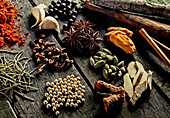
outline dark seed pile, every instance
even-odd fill
[[[47,82],[46,84],[47,88],[47,92],[45,94],[45,100],[43,102],[47,109],[52,109],[52,111],[54,111],[56,115],[59,115],[59,108],[64,107],[62,106],[69,107],[77,108],[79,104],[80,104],[85,101],[84,95],[85,91],[85,86],[83,86],[80,82],[80,77],[76,77],[72,74],[73,75],[67,75],[67,77],[63,79],[61,78],[54,80],[54,82]]]
[[[64,52],[65,50],[65,48],[59,49],[55,47],[56,42],[52,42],[46,41],[48,42],[43,42],[43,39],[40,39],[34,43],[33,41],[30,41],[30,45],[33,49],[34,55],[36,59],[36,62],[39,64],[41,64],[39,68],[38,69],[38,73],[42,72],[45,67],[48,67],[53,70],[57,70],[58,71],[64,69],[62,70],[66,69],[72,65],[73,61],[74,60],[69,60],[67,55],[68,54]]]
[[[47,15],[53,16],[56,20],[60,19],[61,20],[68,20],[68,24],[64,24],[63,26],[63,30],[68,30],[70,26],[73,22],[75,22],[76,19],[78,14],[80,11],[82,7],[78,4],[77,3],[77,2],[69,0],[52,0],[51,5],[49,5],[49,10],[47,11]]]

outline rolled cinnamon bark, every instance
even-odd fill
[[[126,10],[128,11],[141,13],[153,15],[160,16],[168,18],[170,18],[170,5],[165,5],[161,4],[151,3],[145,0],[90,0],[90,3],[104,7],[114,9],[122,10]]]
[[[138,28],[145,28],[145,30],[157,35],[161,35],[159,36],[163,37],[167,39],[170,39],[170,25],[168,25],[161,23],[151,20],[150,19],[135,15],[124,13],[117,12],[113,10],[104,9],[104,8],[88,3],[86,3],[86,4],[82,6],[86,8],[87,8],[87,9],[99,12],[115,18],[120,21],[128,24],[131,26]]]

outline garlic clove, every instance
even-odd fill
[[[130,78],[128,73],[126,73],[123,78],[124,82],[124,88],[129,97],[132,98],[134,93],[133,90],[133,86]]]
[[[51,16],[46,16],[48,17],[45,17],[39,25],[39,29],[54,29],[59,33],[60,33],[59,24],[57,20]]]
[[[31,12],[36,19],[37,21],[36,22],[31,28],[35,27],[37,24],[45,18],[45,12],[44,8],[47,8],[47,6],[43,4],[39,4],[39,5],[31,9]]]

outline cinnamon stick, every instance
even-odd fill
[[[93,4],[108,8],[122,10],[126,10],[128,11],[141,13],[153,15],[160,16],[167,18],[170,18],[170,5],[165,5],[161,4],[151,3],[145,0],[139,0],[141,1],[137,0],[90,0],[90,3],[94,3]]]
[[[139,28],[144,28],[148,31],[154,33],[152,34],[160,35],[160,36],[165,38],[170,39],[170,25],[168,25],[154,21],[147,18],[145,18],[143,17],[130,14],[118,12],[114,10],[111,10],[105,9],[101,7],[88,3],[86,3],[86,4],[82,6],[86,8],[87,8],[87,9],[99,12],[115,18],[120,21],[128,24],[134,27]]]
[[[143,27],[140,31],[139,29],[139,32],[144,38],[152,47],[158,54],[168,66],[170,69],[170,61],[162,51],[152,39],[147,33],[144,29]]]

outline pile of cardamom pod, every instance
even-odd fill
[[[116,55],[113,56],[111,52],[107,49],[106,48],[102,48],[102,51],[98,51],[96,54],[96,55],[90,57],[90,64],[95,68],[102,68],[103,66],[103,74],[104,78],[108,80],[119,78],[126,72],[126,70],[124,66],[124,61],[120,61],[120,63]]]

